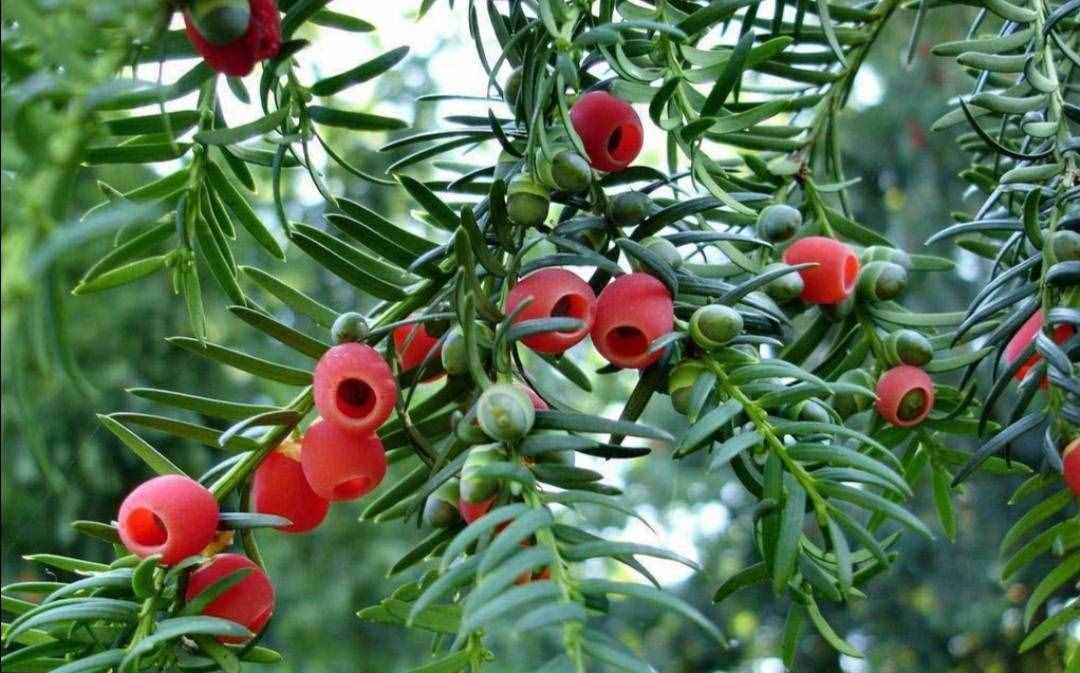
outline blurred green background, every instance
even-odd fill
[[[231,374],[168,345],[163,337],[188,332],[182,304],[161,276],[101,295],[73,299],[67,293],[83,270],[108,248],[104,239],[70,253],[43,276],[27,277],[27,261],[48,232],[20,216],[18,183],[9,171],[36,160],[15,148],[6,116],[3,135],[2,571],[4,584],[37,572],[20,557],[35,550],[102,558],[106,547],[76,536],[67,524],[74,519],[110,520],[123,492],[148,476],[144,468],[95,422],[94,412],[148,409],[144,402],[123,393],[126,387],[152,386],[234,399],[281,401],[287,393]],[[1047,673],[1061,671],[1060,641],[1021,657],[1014,652],[1021,638],[1020,609],[1031,584],[999,585],[996,545],[1017,514],[1004,504],[1015,482],[979,477],[958,496],[959,536],[956,544],[905,537],[894,569],[870,583],[867,600],[827,614],[840,633],[867,653],[866,661],[841,658],[815,636],[801,643],[797,670],[818,673]],[[654,568],[670,589],[698,606],[740,640],[735,651],[719,654],[691,624],[641,604],[620,604],[606,626],[661,671],[781,672],[776,652],[786,610],[765,588],[747,590],[714,607],[709,599],[721,580],[754,560],[748,510],[751,504],[729,474],[706,475],[700,458],[675,464],[661,447],[649,457],[603,467],[657,529],[659,536],[615,518],[596,518],[594,524],[607,533],[667,545],[700,560],[705,572],[689,577],[667,563]],[[956,175],[965,160],[947,134],[930,134],[928,127],[966,82],[951,64],[928,55],[927,45],[963,34],[967,16],[934,14],[914,66],[901,64],[912,16],[896,17],[859,78],[842,130],[849,176],[863,179],[852,191],[857,216],[911,251],[949,220],[949,211],[969,207]],[[421,661],[431,642],[421,635],[362,623],[353,614],[416,575],[386,578],[387,569],[422,533],[410,525],[357,523],[360,504],[335,506],[327,523],[313,534],[296,537],[261,532],[260,542],[279,591],[279,607],[266,640],[288,657],[275,671],[403,671]],[[436,74],[457,68],[477,69],[466,48],[464,15],[439,5],[424,21],[444,25],[425,53],[413,55],[365,91],[368,103],[394,107],[412,117],[416,128],[434,128],[446,110],[412,103],[423,92],[462,92],[457,81],[437,81]],[[974,257],[942,245],[935,252],[958,261],[958,273],[918,276],[908,295],[933,310],[959,309],[978,288],[983,270]],[[295,252],[287,265],[277,264],[247,244],[241,260],[272,271],[339,310],[364,308],[351,289],[329,281]],[[208,282],[212,340],[299,366],[309,366],[224,313],[224,300]],[[358,182],[330,165],[327,178],[338,191],[395,220],[408,218],[409,203],[399,190]],[[521,634],[497,638],[495,671],[528,671],[557,645],[541,635]],[[149,178],[145,168],[119,167],[80,176],[66,214],[73,215],[100,201],[95,176],[125,189]],[[400,155],[373,151],[384,139],[338,133],[330,141],[355,165],[375,173]],[[211,450],[146,434],[175,461],[196,474],[211,464]],[[320,204],[298,174],[290,185],[291,219],[321,225]],[[627,395],[627,380],[619,377],[597,385],[595,408]],[[679,420],[664,400],[655,401],[648,411],[651,421],[676,430]],[[378,50],[416,41],[413,36],[383,31],[374,36]],[[925,483],[914,506],[929,522],[935,519]]]

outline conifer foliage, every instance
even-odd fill
[[[427,99],[461,97],[484,111],[402,135],[382,148],[411,150],[382,177],[350,166],[326,137],[331,128],[364,139],[407,128],[401,119],[346,109],[333,95],[386,73],[408,55],[404,46],[314,82],[298,68],[330,29],[369,40],[362,3],[292,0],[153,0],[54,3],[6,1],[3,80],[27,140],[42,137],[35,112],[48,105],[67,119],[45,166],[26,168],[38,188],[23,207],[58,226],[36,258],[41,265],[97,234],[115,232],[115,245],[71,290],[83,297],[165,273],[172,281],[191,330],[171,339],[179,358],[201,358],[295,390],[273,404],[208,398],[195,391],[136,389],[162,412],[102,414],[100,423],[146,464],[148,480],[119,505],[116,521],[74,523],[116,553],[108,564],[42,553],[28,558],[68,579],[4,586],[4,670],[79,673],[173,668],[232,671],[285,656],[258,644],[286,604],[275,605],[273,567],[264,569],[255,535],[318,534],[326,510],[359,499],[363,520],[426,528],[428,535],[393,566],[385,601],[359,608],[359,618],[437,634],[427,673],[484,670],[492,657],[484,638],[493,631],[553,629],[561,644],[543,670],[652,670],[637,655],[598,627],[613,600],[649,601],[695,624],[718,650],[733,644],[714,621],[662,588],[637,557],[655,557],[697,566],[666,548],[602,538],[575,514],[596,507],[638,517],[600,473],[576,465],[575,455],[637,461],[690,460],[705,470],[726,470],[757,503],[751,522],[759,560],[716,586],[715,603],[752,584],[767,584],[788,610],[781,657],[792,668],[801,635],[814,631],[841,654],[861,656],[825,619],[823,605],[857,603],[896,559],[901,535],[958,535],[951,498],[973,472],[1029,475],[1013,499],[1026,512],[1001,543],[1005,582],[1040,558],[1053,561],[1024,608],[1028,650],[1080,617],[1075,588],[1080,568],[1079,461],[1061,456],[1080,431],[1080,137],[1078,0],[985,0],[967,34],[932,49],[971,76],[972,88],[935,126],[962,128],[957,142],[972,162],[963,175],[981,202],[934,234],[992,262],[992,274],[966,311],[921,313],[904,307],[909,277],[952,272],[949,259],[901,250],[851,211],[839,145],[840,113],[883,26],[898,12],[917,12],[916,26],[963,3],[944,0],[870,2],[722,0],[460,2],[486,90],[440,92]],[[266,270],[236,263],[239,246],[255,246],[274,259],[308,257],[322,273],[377,302],[371,312],[320,303]],[[121,163],[172,165],[138,188],[123,193],[102,181],[103,203],[68,223],[56,206],[79,167]],[[431,236],[334,193],[311,156],[315,146],[348,175],[409,199]],[[210,341],[208,324],[237,319],[309,360],[298,368]],[[187,475],[140,435],[146,429],[224,450],[226,456],[204,475]],[[326,201],[324,222],[290,222],[282,188],[286,171],[301,171]],[[581,412],[595,379],[631,369],[636,383],[614,418]],[[689,430],[677,437],[639,420],[654,397],[689,418]],[[1009,443],[1032,431],[1044,437],[1041,466],[1010,462]],[[417,180],[408,168],[450,157],[460,174],[453,180]],[[940,520],[928,525],[904,505],[917,489],[932,489]],[[228,94],[258,111],[256,120],[237,125],[222,112]],[[642,581],[619,581],[597,574],[593,558],[624,565]],[[160,62],[195,63],[174,81],[146,77]],[[497,163],[467,165],[463,147],[498,148]],[[661,135],[667,147],[663,162],[643,162],[643,141]],[[73,26],[102,37],[57,49],[56,39]],[[587,372],[569,349],[593,349],[609,364]],[[231,315],[218,315],[203,304],[205,292],[223,292]],[[219,430],[178,418],[190,410],[222,421]],[[543,387],[553,374],[575,391],[564,400]],[[994,402],[1015,389],[1018,403],[1001,417]],[[954,448],[956,437],[978,438],[974,454]],[[257,175],[271,184],[270,198],[254,196]],[[194,109],[165,105],[197,91]],[[288,316],[302,316],[318,329],[299,330]]]

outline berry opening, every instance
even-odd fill
[[[636,327],[624,325],[610,330],[607,334],[605,339],[608,349],[614,354],[620,357],[635,357],[648,351],[649,341],[644,333]]]
[[[142,546],[153,547],[164,545],[168,538],[168,531],[161,519],[149,509],[139,508],[130,513],[126,521],[129,534],[134,542]]]
[[[336,485],[333,491],[335,497],[343,499],[352,499],[367,492],[372,481],[370,477],[363,476],[346,480]]]
[[[929,397],[924,389],[918,388],[906,393],[901,399],[897,409],[897,418],[906,422],[918,419],[928,411],[928,405]]]
[[[844,257],[842,280],[845,294],[849,294],[855,286],[858,278],[859,270],[859,262],[857,257],[853,254],[849,254]]]
[[[588,309],[588,302],[581,296],[574,294],[568,294],[559,298],[553,306],[550,312],[550,317],[566,317],[583,320],[587,317]]]
[[[630,124],[622,124],[614,129],[608,139],[606,146],[609,157],[618,162],[629,162],[635,158],[642,139],[641,132],[637,126]]]
[[[342,381],[337,388],[337,407],[346,417],[361,419],[366,417],[373,411],[376,401],[376,396],[371,386],[363,380],[353,378],[349,378]]]

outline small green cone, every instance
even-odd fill
[[[884,340],[884,346],[888,363],[892,366],[903,364],[921,367],[931,361],[933,357],[933,346],[927,337],[911,329],[903,329],[892,333]]]
[[[523,174],[514,177],[509,184],[507,192],[507,212],[510,220],[516,225],[526,227],[539,227],[545,220],[549,210],[550,203],[548,191],[529,176]]]
[[[365,319],[361,314],[354,312],[345,312],[338,316],[331,328],[331,336],[335,344],[362,341],[369,334],[369,327]]]
[[[706,351],[717,349],[733,339],[743,330],[744,321],[740,313],[731,307],[723,305],[709,305],[697,309],[691,317],[689,325],[689,333],[695,344]]]
[[[797,299],[802,293],[804,288],[804,282],[799,272],[791,272],[769,282],[764,288],[766,294],[780,305]],[[761,272],[768,272],[789,266],[781,262],[774,262],[763,268]]]
[[[894,262],[876,260],[869,262],[860,270],[857,285],[857,292],[861,300],[872,302],[889,301],[899,296],[906,288],[908,280],[908,274],[904,267]]]
[[[505,461],[507,457],[505,452],[498,444],[487,444],[472,447],[469,451],[461,471],[459,489],[461,499],[474,504],[482,502],[496,493],[499,486],[499,480],[482,475],[482,468],[495,463]]]
[[[557,188],[563,191],[571,193],[580,193],[589,189],[592,183],[593,174],[588,161],[572,150],[565,149],[556,153],[551,163],[550,170],[552,181]]]
[[[692,389],[697,380],[708,368],[702,361],[695,359],[688,359],[680,362],[673,367],[668,377],[668,391],[673,406],[678,413],[686,415],[689,411],[690,397]]]
[[[794,236],[802,225],[802,215],[798,210],[785,204],[775,204],[766,207],[759,213],[756,224],[757,233],[763,239],[772,243],[779,243],[788,240]]]
[[[454,525],[461,521],[458,505],[460,497],[459,482],[458,478],[451,478],[441,486],[426,499],[423,514],[423,519],[426,525],[437,528],[446,528]]]
[[[869,408],[874,401],[872,396],[849,392],[842,392],[833,394],[832,403],[833,409],[844,419]],[[838,377],[838,382],[858,385],[873,392],[876,383],[872,375],[866,369],[856,369],[845,372]]]
[[[529,433],[535,420],[535,410],[531,401],[521,387],[511,384],[496,384],[486,389],[481,395],[477,403],[477,420],[482,430],[494,440],[512,441],[520,439]]]
[[[652,213],[654,206],[649,196],[641,192],[630,191],[618,194],[611,198],[608,204],[607,213],[609,221],[616,227],[627,227],[639,225],[646,217]]]

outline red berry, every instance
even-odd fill
[[[398,326],[393,332],[393,339],[396,353],[401,362],[402,371],[408,371],[419,367],[427,361],[426,369],[435,372],[426,380],[430,381],[441,376],[439,370],[441,363],[439,355],[440,345],[438,339],[429,334],[423,323]]]
[[[637,156],[643,145],[644,134],[639,116],[630,104],[604,91],[593,91],[581,96],[570,110],[570,117],[575,130],[581,139],[590,163],[596,169],[609,172],[616,172],[625,169]]]
[[[314,422],[308,429],[302,440],[301,463],[304,475],[313,491],[321,497],[331,501],[354,500],[374,490],[385,476],[387,465],[385,453],[380,439],[374,434],[359,436],[342,430],[333,424],[321,419]]]
[[[277,54],[281,43],[280,16],[276,0],[250,0],[250,19],[246,33],[238,39],[222,45],[215,45],[202,36],[196,28],[188,9],[184,10],[185,27],[188,38],[210,68],[227,75],[244,76],[251,72],[256,62],[273,57]]]
[[[189,576],[184,598],[189,602],[221,580],[238,572],[247,571],[245,576],[212,601],[202,610],[201,614],[226,619],[242,625],[254,634],[259,633],[273,614],[275,599],[274,589],[265,571],[245,556],[231,553],[218,554],[193,571]],[[242,642],[243,638],[219,637],[218,641],[230,643]]]
[[[122,502],[117,518],[120,537],[127,549],[141,558],[160,553],[162,565],[172,565],[203,550],[215,538],[219,515],[219,506],[214,496],[203,486],[187,476],[172,474],[150,479],[134,489]]]
[[[290,533],[302,533],[314,529],[324,520],[329,508],[329,501],[314,492],[305,477],[300,461],[300,445],[292,440],[287,440],[276,450],[267,455],[255,472],[252,485],[251,498],[255,512],[281,516],[290,520],[291,524],[277,529],[283,532]]]
[[[1078,497],[1080,497],[1080,437],[1069,443],[1064,450],[1063,457],[1063,475],[1065,482],[1071,491]]]
[[[373,433],[393,411],[397,392],[392,371],[376,350],[365,344],[350,342],[332,347],[321,357],[314,370],[314,401],[322,418],[348,432],[358,435]]]
[[[1040,309],[1034,312],[1029,319],[1023,323],[1007,344],[1004,351],[1004,357],[1007,364],[1012,364],[1031,343],[1035,340],[1042,329],[1044,320],[1042,310]],[[1061,344],[1068,340],[1074,333],[1073,326],[1066,324],[1061,324],[1054,327],[1053,332],[1053,339],[1057,344]],[[1017,380],[1023,380],[1030,369],[1036,365],[1043,357],[1037,352],[1021,365],[1014,375]],[[1048,387],[1048,380],[1044,377],[1040,385],[1044,389]]]
[[[909,365],[900,365],[885,372],[878,380],[875,391],[877,397],[876,406],[878,413],[890,424],[897,427],[911,427],[923,421],[934,406],[934,387],[930,376],[922,369]]]
[[[659,280],[645,273],[632,273],[618,277],[601,292],[596,304],[596,319],[591,333],[594,345],[603,357],[616,366],[626,368],[642,369],[656,362],[662,356],[662,351],[647,352],[651,342],[673,330],[673,302],[669,291]]]
[[[848,297],[856,286],[860,265],[857,255],[846,245],[829,237],[813,236],[795,241],[783,254],[784,263],[791,265],[806,263],[815,263],[819,266],[804,269],[799,272],[805,287],[800,295],[803,301],[814,304],[838,304]]]
[[[554,268],[544,268],[525,277],[512,287],[506,299],[506,313],[510,313],[528,297],[533,299],[515,318],[515,322],[557,317],[568,317],[580,320],[584,323],[582,328],[573,332],[548,332],[532,335],[522,340],[527,346],[538,352],[554,354],[562,353],[584,339],[592,327],[595,313],[596,297],[590,286],[577,275],[564,269]]]
[[[458,508],[464,521],[469,524],[480,518],[490,511],[495,502],[497,496],[491,496],[491,497],[478,503],[471,503],[463,499],[459,499]]]

